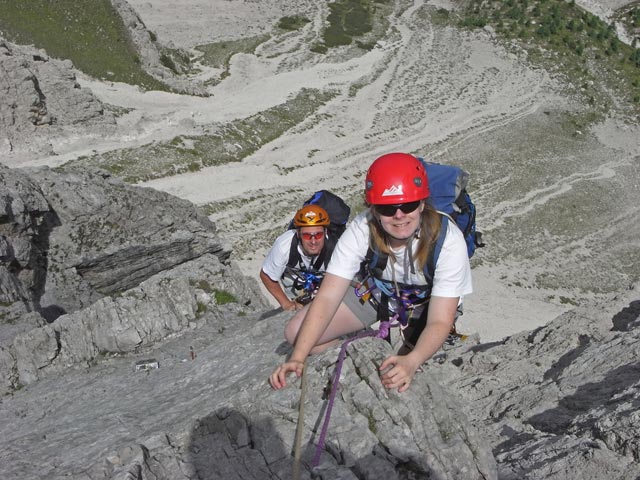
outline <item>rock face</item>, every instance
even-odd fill
[[[188,52],[178,50],[174,48],[170,50],[154,41],[151,34],[142,20],[126,0],[110,0],[113,6],[122,19],[136,48],[141,60],[141,64],[147,73],[178,91],[184,93],[204,96],[208,95],[205,87],[200,82],[186,78],[179,62],[172,59],[170,64],[175,71],[162,64],[163,56],[168,59],[176,55],[186,58],[190,58]]]
[[[37,310],[46,320],[53,321],[58,315],[85,307],[104,295],[110,295],[130,289],[154,274],[208,253],[216,254],[223,263],[230,254],[217,237],[214,225],[190,203],[148,188],[131,187],[103,172],[74,171],[65,173],[43,168],[24,172],[0,167],[0,178],[3,184],[4,215],[0,218],[4,253],[0,271],[5,279],[1,300],[5,306],[21,301],[27,311]]]
[[[72,364],[93,360],[99,354],[129,351],[191,326],[214,299],[214,290],[225,292],[254,304],[250,308],[267,305],[264,300],[228,260],[230,250],[224,247],[215,233],[215,226],[190,203],[151,189],[130,186],[101,172],[58,172],[45,168],[26,172],[0,167],[0,247],[0,326],[0,348],[7,348],[0,362],[0,391],[6,392]],[[199,272],[176,281],[163,277],[151,285],[143,283],[156,274],[170,272],[186,263]],[[188,262],[207,259],[203,267]]]
[[[387,392],[378,380],[377,365],[393,350],[386,342],[371,338],[354,341],[348,348],[320,462],[313,470],[313,479],[458,479],[631,479],[639,476],[637,399],[640,376],[637,364],[640,327],[638,301],[632,301],[614,316],[599,304],[570,312],[545,327],[491,344],[478,344],[470,340],[441,352],[417,375],[408,393]],[[281,340],[287,312],[263,319],[256,313],[238,315],[246,307],[228,304],[208,309],[200,318],[200,325],[123,355],[105,355],[88,364],[45,377],[4,398],[0,409],[0,471],[5,479],[57,478],[92,479],[291,478],[297,424],[301,424],[301,478],[311,478],[311,466],[328,402],[324,394],[335,367],[337,348],[308,359],[305,394],[302,398],[299,378],[284,390],[272,391],[265,381],[268,374],[291,350]],[[135,363],[141,359],[155,359],[160,368],[135,372]],[[157,277],[131,292],[150,290]],[[175,280],[195,268],[187,267],[171,276]],[[69,314],[55,323],[79,321]],[[304,402],[302,419],[298,406]],[[180,291],[178,280],[171,288]],[[619,324],[612,331],[612,318]]]
[[[27,149],[35,154],[47,154],[52,149],[47,140],[55,134],[59,135],[61,131],[70,130],[80,123],[86,135],[94,131],[107,132],[115,128],[115,119],[92,94],[89,90],[80,88],[77,82],[71,61],[61,61],[49,57],[44,51],[27,46],[20,46],[7,42],[0,37],[0,90],[3,100],[0,104],[0,155]]]
[[[300,397],[299,380],[283,391],[272,391],[265,380],[270,371],[289,351],[281,342],[282,328],[289,316],[286,312],[261,321],[257,315],[238,316],[223,305],[202,315],[204,325],[126,356],[102,356],[89,368],[67,370],[64,375],[51,375],[16,392],[0,406],[0,460],[5,478],[92,478],[155,478],[166,479],[291,478],[292,456]],[[472,424],[467,421],[454,392],[423,374],[407,395],[384,391],[375,368],[392,347],[378,339],[365,339],[353,344],[344,365],[341,386],[332,414],[325,445],[316,473],[322,478],[376,478],[496,479],[497,467],[489,446]],[[337,350],[331,350],[309,362],[302,431],[302,478],[307,478],[327,400],[321,396],[335,365]],[[157,360],[160,368],[136,373],[134,363],[141,358]],[[17,431],[24,440],[34,434],[48,437],[25,445],[13,435]],[[55,446],[60,440],[70,447],[65,453]],[[17,461],[26,455],[31,459],[26,462]],[[69,401],[68,390],[73,391],[73,400]],[[34,400],[21,404],[28,397]]]
[[[439,357],[441,364],[431,363],[427,369],[428,375],[436,375],[464,399],[466,413],[491,444],[499,466],[499,479],[546,479],[589,478],[630,479],[640,477],[640,455],[638,402],[640,388],[640,301],[633,300],[613,316],[608,316],[604,305],[593,305],[566,313],[544,328],[516,335],[496,344],[475,346],[462,353],[453,351]]]
[[[291,478],[297,425],[300,429],[302,478],[417,479],[627,479],[640,477],[637,401],[640,385],[640,304],[633,292],[609,305],[595,304],[568,312],[547,326],[486,345],[470,339],[445,349],[426,364],[403,395],[382,388],[377,367],[397,347],[375,338],[359,339],[349,346],[319,463],[312,467],[328,402],[326,392],[336,364],[337,348],[308,359],[305,395],[301,398],[301,378],[284,390],[272,391],[265,379],[291,351],[281,333],[290,313],[270,314],[254,280],[242,276],[217,237],[214,226],[190,204],[150,189],[128,186],[101,172],[2,169],[2,320],[0,331],[0,476],[4,479],[166,479]]]

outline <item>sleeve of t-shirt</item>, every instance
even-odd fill
[[[448,297],[460,297],[472,293],[472,285],[471,270],[468,256],[466,243],[462,233],[459,228],[449,221],[447,234],[441,251],[438,258],[434,275],[434,281],[431,294],[435,296]]]
[[[366,255],[369,242],[369,228],[365,211],[353,219],[353,220],[339,239],[334,250],[326,271],[337,276],[351,280],[358,273],[360,266]]]
[[[291,229],[286,231],[277,238],[262,264],[262,269],[267,276],[274,281],[279,281],[284,273],[289,257],[292,239],[295,234],[295,230]]]

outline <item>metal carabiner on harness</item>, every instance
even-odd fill
[[[295,290],[303,292],[294,300],[298,303],[305,305],[311,302],[315,296],[323,278],[323,275],[305,271],[296,271],[296,278],[292,287],[292,292]]]
[[[356,284],[354,288],[354,293],[359,300],[359,302],[363,305],[368,302],[377,310],[378,305],[378,301],[372,293],[376,287],[375,283],[371,282],[371,286],[368,286],[367,278],[366,278]],[[361,289],[364,287],[369,287],[364,290]]]

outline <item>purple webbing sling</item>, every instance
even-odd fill
[[[344,341],[339,354],[330,393],[324,421],[318,441],[315,455],[311,465],[313,469],[319,464],[322,453],[324,447],[325,439],[336,394],[343,362],[346,356],[346,347],[352,342],[358,339],[368,337],[387,338],[391,327],[395,325],[389,321],[380,322],[380,326],[378,331],[373,330],[363,332],[355,336]]]

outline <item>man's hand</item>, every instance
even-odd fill
[[[300,309],[304,306],[292,300],[289,300],[281,306],[284,311],[295,311]]]

